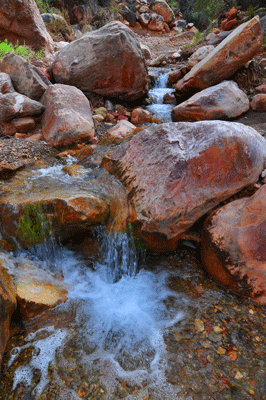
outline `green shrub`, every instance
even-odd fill
[[[53,11],[50,8],[49,1],[47,0],[35,0],[36,3],[39,10],[41,14],[46,13],[50,13]]]
[[[17,55],[21,56],[27,60],[27,61],[31,61],[33,59],[40,59],[44,57],[45,53],[41,50],[35,53],[29,46],[23,45],[21,45],[17,42],[14,46],[13,44],[8,42],[6,38],[4,41],[0,43],[0,58],[2,57],[7,53],[13,53]]]

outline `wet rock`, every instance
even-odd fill
[[[31,0],[24,1],[18,0],[1,0],[0,21],[0,38],[2,42],[5,39],[14,44],[18,42],[22,45],[26,44],[36,50],[43,50],[49,54],[53,54],[53,41],[47,31],[35,1]]]
[[[238,123],[215,121],[206,121],[193,123],[167,123],[144,130],[138,134],[129,142],[120,146],[117,150],[103,158],[103,166],[118,178],[125,187],[136,212],[135,225],[135,232],[145,243],[149,247],[157,251],[167,251],[175,249],[180,236],[194,224],[201,216],[221,202],[247,185],[256,181],[262,171],[266,155],[266,141],[253,129]]]
[[[148,89],[148,74],[144,58],[139,44],[133,32],[119,21],[108,23],[102,28],[87,35],[71,43],[58,53],[52,65],[52,69],[56,82],[76,86],[88,95],[93,93],[109,97],[115,97],[125,100],[133,101],[141,97],[147,93]]]
[[[2,222],[1,229],[3,236],[9,240],[18,242],[24,247],[30,246],[44,242],[53,235],[56,237],[65,238],[70,236],[74,233],[87,229],[91,226],[104,222],[108,216],[109,208],[106,202],[99,197],[87,191],[71,190],[59,189],[51,192],[47,191],[32,194],[22,195],[8,195],[1,198],[0,209],[0,213]]]
[[[181,69],[180,71],[179,69],[169,74],[169,80],[172,84],[176,82],[177,82],[178,78],[179,80],[182,74]]]
[[[75,87],[61,84],[56,84],[48,87],[41,100],[41,101],[46,108],[42,121],[43,133],[45,139],[52,147],[64,146],[81,141],[93,139],[95,132],[90,103],[84,94],[80,90]]]
[[[172,23],[174,21],[175,17],[173,11],[169,5],[163,0],[154,0],[151,6],[151,10],[163,17],[164,21],[168,24]]]
[[[0,67],[1,72],[7,73],[10,76],[16,91],[34,100],[39,100],[47,88],[51,83],[40,70],[36,67],[32,65],[26,60],[22,57],[15,55],[16,54],[7,53],[3,58]]]
[[[12,83],[11,79],[9,75],[3,72],[1,72],[0,75],[0,91],[2,94],[11,93],[15,91],[15,90]],[[1,65],[0,67],[1,69]]]
[[[251,105],[252,110],[259,112],[265,112],[266,110],[266,93],[261,93],[256,95],[252,98]]]
[[[174,93],[175,92],[168,92],[170,93],[166,93],[163,98],[163,104],[171,104],[176,105],[176,99]]]
[[[207,88],[196,94],[186,101],[176,106],[172,111],[172,117],[173,121],[196,121],[229,118],[235,118],[248,111],[249,109],[249,100],[245,93],[241,90],[235,82],[231,81],[225,81],[217,85]]]
[[[204,59],[193,67],[189,73],[184,76],[175,86],[175,89],[179,92],[183,93],[192,90],[201,90],[214,85],[231,76],[242,66],[255,55],[261,48],[263,37],[260,26],[259,17],[254,17],[253,19],[241,25],[237,28]]]
[[[18,260],[16,268],[16,291],[20,314],[24,320],[31,318],[67,300],[67,287],[57,277],[47,270],[41,268],[32,261],[26,258],[22,258]]]
[[[218,283],[243,297],[248,297],[258,304],[266,304],[266,278],[265,259],[266,255],[264,246],[266,235],[266,215],[265,210],[266,186],[262,186],[251,198],[244,198],[234,201],[219,209],[209,216],[204,225],[202,236],[202,260],[206,269]]]
[[[135,125],[126,120],[120,120],[114,127],[110,128],[107,132],[109,138],[112,139],[121,139],[133,133],[136,128]]]
[[[10,328],[10,319],[12,314],[15,310],[17,305],[16,298],[15,288],[12,277],[8,272],[7,268],[9,264],[8,256],[0,252],[0,316],[1,314],[0,323],[0,367],[6,344],[9,338]]]
[[[161,16],[155,13],[151,13],[153,14],[150,14],[150,20],[148,25],[148,29],[152,30],[153,31],[162,31],[164,28],[164,18]]]
[[[131,121],[132,124],[142,124],[151,122],[151,117],[152,119],[151,113],[147,110],[144,109],[140,107],[137,107],[139,108],[135,108],[132,112]]]
[[[44,112],[45,107],[41,103],[31,99],[19,93],[14,92],[12,93],[8,93],[0,96],[0,121],[7,122],[15,118],[39,116]]]

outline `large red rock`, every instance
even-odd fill
[[[55,84],[48,87],[45,93],[41,99],[42,104],[47,108],[43,116],[42,123],[43,135],[47,143],[54,147],[65,146],[82,141],[90,140],[94,138],[95,131],[92,116],[92,111],[89,100],[86,97],[80,90],[73,86],[59,84]]]
[[[16,298],[15,287],[12,279],[6,268],[6,264],[8,263],[8,258],[4,254],[0,254],[0,368],[1,366],[2,358],[4,353],[5,347],[9,337],[10,329],[10,319],[12,314],[16,308]]]
[[[225,287],[242,296],[247,297],[260,304],[266,304],[266,249],[265,245],[266,237],[266,211],[265,207],[266,199],[266,186],[262,186],[251,198],[243,198],[232,202],[212,213],[205,222],[202,234],[202,260],[206,269],[218,283]]]
[[[251,20],[241,25],[237,28],[216,47],[214,51],[197,64],[175,85],[175,89],[179,92],[184,93],[193,90],[201,90],[214,85],[222,81],[222,80],[230,78],[237,70],[256,55],[261,48],[263,41],[263,37],[258,15]]]
[[[196,121],[227,118],[226,119],[236,118],[249,110],[249,100],[246,94],[241,90],[235,82],[231,81],[225,81],[217,85],[212,86],[197,93],[186,101],[173,108],[172,113],[172,117],[173,121]]]
[[[184,122],[163,124],[146,129],[135,136],[131,141],[120,146],[117,150],[103,158],[103,166],[118,178],[125,187],[136,213],[135,224],[135,232],[151,248],[157,251],[163,251],[174,250],[181,235],[187,230],[203,215],[222,201],[257,180],[263,168],[266,157],[266,141],[253,129],[238,123],[217,121],[203,121],[205,122],[188,123]]]
[[[35,0],[29,0],[25,1],[17,0],[1,0],[0,13],[0,40],[3,41],[6,39],[14,44],[18,42],[22,45],[26,44],[36,50],[42,50],[49,54],[54,52],[54,46],[52,38],[47,31],[37,6]]]
[[[151,9],[151,10],[163,17],[164,21],[169,24],[173,22],[175,19],[174,13],[170,6],[163,0],[155,0],[152,2]]]
[[[117,21],[108,24],[96,31],[90,33],[71,43],[60,51],[57,55],[52,65],[52,70],[56,82],[75,86],[81,90],[87,95],[94,94],[102,95],[108,97],[114,97],[129,101],[135,100],[146,94],[148,90],[148,75],[145,60],[139,43],[136,38],[135,34],[121,22]]]

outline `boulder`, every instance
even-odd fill
[[[57,238],[65,238],[70,236],[74,233],[85,230],[94,225],[104,222],[108,216],[109,208],[106,202],[94,194],[84,190],[58,189],[50,192],[45,190],[37,193],[29,193],[21,195],[17,195],[7,194],[7,196],[1,198],[0,207],[0,214],[2,223],[0,229],[3,236],[8,240],[27,247],[45,242],[51,235]]]
[[[16,303],[16,298],[15,287],[11,276],[6,268],[10,263],[8,257],[4,253],[0,253],[0,317],[1,315],[0,322],[0,368],[6,344],[9,338],[10,328],[10,319],[13,312],[15,311],[17,302]]]
[[[121,139],[133,133],[136,128],[133,124],[126,120],[120,120],[114,127],[110,128],[107,132],[109,138],[112,139]]]
[[[16,271],[16,287],[17,299],[21,316],[25,320],[33,317],[67,300],[67,286],[48,270],[45,270],[26,257],[22,257],[17,260]]]
[[[137,134],[131,141],[120,146],[117,150],[103,158],[102,164],[108,171],[119,179],[126,189],[130,200],[136,212],[135,227],[135,232],[145,243],[149,247],[157,251],[170,251],[176,248],[178,239],[203,215],[218,204],[251,183],[256,182],[263,168],[266,157],[266,140],[253,129],[239,123],[216,121],[206,121],[191,123],[186,122],[168,123],[146,129]]]
[[[148,27],[148,25],[150,21],[151,17],[150,18],[150,14],[145,12],[145,13],[140,14],[139,19],[139,23],[144,27]]]
[[[162,31],[164,28],[164,18],[161,16],[155,13],[152,13],[150,16],[150,20],[148,25],[148,29],[152,30],[153,31]]]
[[[263,35],[265,35],[266,33],[266,15],[264,15],[264,16],[260,18],[260,22]]]
[[[15,90],[20,93],[25,95],[34,100],[39,100],[47,88],[51,83],[40,70],[36,67],[32,65],[26,60],[24,58],[11,53],[7,53],[3,58],[0,67],[0,71],[8,74],[12,80]]]
[[[202,260],[205,268],[216,281],[224,287],[236,293],[242,297],[248,297],[256,303],[266,305],[266,253],[265,249],[266,231],[266,213],[265,209],[266,193],[266,186],[262,186],[252,197],[236,200],[219,209],[210,215],[205,222],[202,233]]]
[[[25,1],[17,0],[1,0],[0,19],[0,40],[2,41],[6,39],[14,44],[18,42],[22,45],[26,44],[36,50],[42,50],[49,54],[54,54],[54,46],[53,41],[47,31],[37,6],[35,0],[29,0]]]
[[[0,72],[0,90],[1,94],[11,93],[15,91],[15,90],[12,83],[11,79],[9,75],[3,72]],[[1,67],[1,63],[0,65]]]
[[[150,48],[146,45],[142,44],[140,44],[142,52],[144,56],[145,60],[150,60],[151,58],[152,57]]]
[[[253,58],[256,53],[261,49],[263,38],[258,15],[251,20],[241,25],[237,28],[225,39],[206,57],[192,68],[190,72],[185,75],[175,86],[176,92],[184,93],[193,90],[201,90],[214,85],[230,77],[242,66],[246,64],[246,62]]]
[[[135,13],[130,10],[125,4],[118,4],[119,12],[123,17],[125,20],[129,22],[130,26],[134,27],[136,24],[136,18]]]
[[[151,9],[154,13],[158,14],[163,17],[164,21],[168,24],[172,23],[175,19],[174,13],[170,6],[163,0],[155,0],[152,2]]]
[[[146,94],[148,90],[148,76],[146,64],[142,51],[134,33],[121,22],[116,21],[108,24],[98,30],[91,33],[71,43],[58,53],[52,65],[53,74],[56,82],[75,86],[82,90],[86,95],[95,94],[131,101],[135,100]]]
[[[140,107],[137,108],[132,111],[132,113],[131,120],[132,124],[142,124],[151,122],[151,117],[152,119],[151,113],[147,110],[144,109]]]
[[[15,118],[38,116],[42,114],[45,108],[41,103],[31,99],[28,97],[18,93],[14,92],[0,95],[0,122],[6,122],[11,120]]]
[[[53,147],[66,146],[72,143],[76,143],[80,141],[90,140],[94,138],[95,131],[92,116],[92,112],[89,100],[86,97],[80,90],[75,87],[66,85],[56,84],[48,87],[41,100],[42,103],[46,108],[42,121],[43,134],[46,141]]]
[[[260,112],[266,112],[266,93],[261,93],[256,95],[252,98],[251,105],[252,110]]]
[[[198,121],[216,119],[230,119],[235,118],[248,111],[249,109],[249,100],[247,96],[238,86],[234,81],[225,81],[217,85],[205,89],[194,95],[186,101],[173,108],[172,113],[172,117],[173,121]]]
[[[214,46],[210,45],[205,45],[207,46],[203,46],[198,49],[189,57],[188,62],[188,66],[192,68],[195,65],[209,55],[215,48]]]

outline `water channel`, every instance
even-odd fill
[[[176,252],[163,255],[138,248],[130,231],[108,234],[103,226],[71,240],[61,243],[51,240],[39,246],[5,255],[5,265],[15,273],[14,266],[24,263],[43,270],[49,283],[58,277],[67,289],[67,301],[50,310],[27,321],[21,321],[18,317],[13,320],[12,337],[5,352],[0,388],[0,398],[4,400],[72,400],[76,399],[175,400],[227,399],[256,400],[266,399],[266,310],[221,289],[206,275],[200,261],[199,249],[192,242],[182,242]],[[80,190],[108,191],[108,174],[99,168],[88,168],[81,178],[70,177],[58,163],[53,166],[35,171],[23,176],[23,181],[30,193],[45,188],[52,191],[59,188],[75,187]],[[151,93],[161,99],[167,90],[165,74]],[[173,106],[166,105],[163,109],[169,119],[169,110]]]

